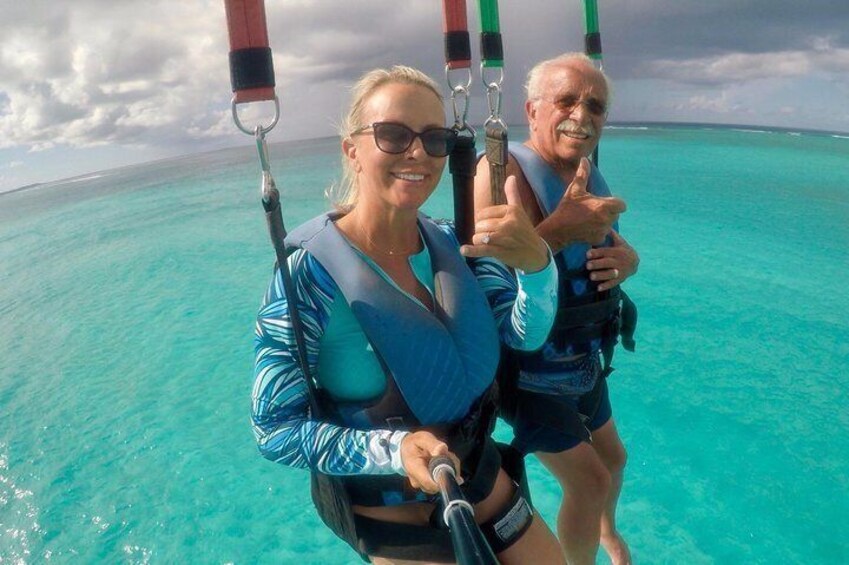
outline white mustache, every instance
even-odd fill
[[[569,119],[568,119],[561,122],[557,127],[557,131],[567,133],[583,135],[590,137],[596,136],[596,129],[591,124],[585,127],[581,126],[574,121]]]

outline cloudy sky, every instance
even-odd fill
[[[0,191],[159,158],[201,152],[249,142],[231,123],[226,26],[222,0],[1,0],[0,5]],[[727,123],[849,132],[849,0],[599,0],[606,69],[614,83],[615,96],[610,120]],[[417,66],[444,83],[440,0],[265,0],[282,112],[281,123],[268,138],[273,141],[333,135],[350,82],[368,68],[400,63]],[[500,0],[501,20],[506,55],[505,114],[509,123],[521,123],[523,75],[536,60],[583,47],[581,0]],[[480,96],[472,100],[473,118],[480,120],[486,103]],[[476,1],[468,0],[471,27],[477,29]]]

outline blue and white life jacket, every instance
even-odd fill
[[[428,312],[379,275],[350,245],[332,222],[339,214],[324,214],[296,228],[286,239],[287,246],[305,249],[325,268],[337,285],[373,348],[386,376],[386,390],[377,400],[337,403],[324,394],[320,401],[325,417],[339,425],[362,429],[432,429],[462,460],[482,451],[478,447],[488,436],[490,424],[482,406],[493,383],[499,357],[499,338],[493,315],[484,293],[454,243],[431,221],[421,214],[417,221],[430,255],[434,277],[434,312]],[[343,477],[343,481],[354,504],[385,505],[422,497],[411,490],[405,478],[396,475]],[[463,461],[463,469],[475,470],[476,461]]]

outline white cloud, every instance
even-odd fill
[[[694,83],[720,84],[761,79],[803,77],[814,72],[849,73],[849,49],[841,49],[831,48],[829,43],[825,42],[810,50],[780,51],[765,53],[733,53],[719,56],[680,60],[663,59],[648,63],[645,67],[648,74],[660,78],[671,79]]]
[[[739,113],[744,108],[732,98],[727,91],[723,91],[715,95],[698,95],[690,97],[685,104],[679,105],[677,109],[704,111],[720,114],[724,114]]]
[[[218,103],[222,90],[226,93],[226,35],[220,3],[205,0],[185,3],[161,2],[146,3],[142,12],[139,4],[76,2],[50,6],[36,4],[34,9],[46,11],[52,25],[43,30],[26,23],[12,27],[6,25],[0,38],[0,87],[7,110],[0,117],[0,147],[29,146],[37,148],[65,145],[82,147],[104,143],[154,143],[167,129],[170,135]]]

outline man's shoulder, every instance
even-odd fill
[[[519,189],[523,192],[531,190],[530,184],[518,160],[510,153],[508,153],[508,160],[506,168],[506,176],[515,176]],[[479,157],[477,168],[477,172],[475,178],[475,186],[480,189],[488,185],[490,181],[489,161],[484,154]]]

